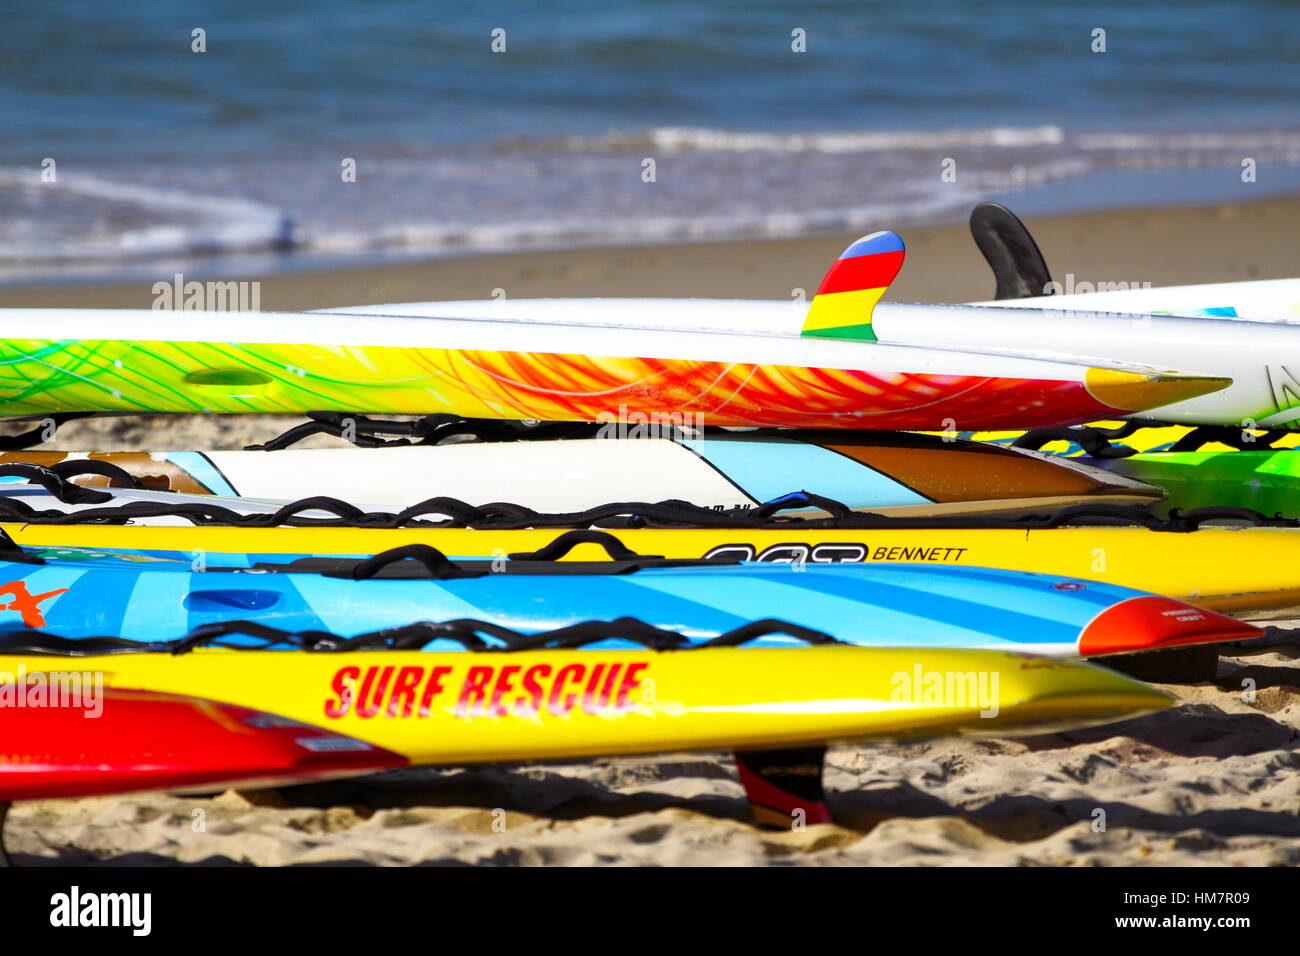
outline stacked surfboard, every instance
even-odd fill
[[[1284,360],[1294,327],[1281,318],[1166,317],[1146,313],[1107,315],[1058,308],[1067,297],[960,307],[879,304],[905,257],[899,237],[878,232],[849,246],[808,304],[690,300],[567,300],[379,305],[309,314],[22,310],[0,312],[0,414],[26,418],[34,429],[0,459],[0,801],[159,789],[278,785],[420,765],[606,756],[686,749],[733,750],[760,823],[831,819],[817,773],[826,744],[953,733],[1003,735],[1107,722],[1169,705],[1169,696],[1084,658],[1120,665],[1132,653],[1209,648],[1258,633],[1242,617],[1280,614],[1300,603],[1300,531],[1269,513],[1244,530],[1157,509],[1173,483],[1152,456],[1202,452],[1099,453],[1103,438],[1070,444],[1076,425],[1130,419],[1282,430],[1299,404],[1266,362]],[[310,419],[261,449],[60,452],[53,427],[70,416],[155,413],[306,413]],[[73,679],[104,682],[95,714],[55,695]],[[338,447],[292,447],[322,433]],[[1200,291],[1164,303],[1205,302]]]

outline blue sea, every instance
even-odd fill
[[[44,0],[0,10],[0,281],[120,276],[138,270],[270,268],[507,249],[818,234],[958,220],[982,197],[1036,213],[1146,202],[1225,201],[1300,189],[1300,3],[1260,0],[1158,4],[951,0],[906,3],[629,0],[602,4],[569,0],[460,4],[405,0],[134,0],[128,3]],[[1244,158],[1256,162],[1255,182],[1241,181]],[[203,30],[207,52],[192,51],[194,30]],[[355,182],[343,181],[346,160],[355,161]]]

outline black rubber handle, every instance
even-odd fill
[[[614,560],[661,559],[663,555],[650,555],[640,554],[628,548],[614,535],[607,532],[583,529],[566,532],[538,551],[513,553],[508,556],[513,560],[538,560],[547,561],[556,560],[565,556],[577,545],[585,543],[595,544],[604,548],[608,556]]]
[[[30,483],[39,485],[63,502],[70,504],[102,504],[113,500],[112,495],[73,484],[51,469],[39,465],[27,463],[0,463],[0,476],[11,476],[20,477]]]
[[[92,474],[108,478],[118,486],[130,489],[142,489],[146,486],[124,469],[110,462],[94,459],[73,459],[59,462],[49,467],[51,471],[66,479],[71,479],[79,475]]]
[[[347,576],[359,580],[373,577],[385,567],[406,560],[414,560],[427,569],[433,578],[443,579],[481,576],[479,572],[468,571],[450,560],[440,551],[428,545],[422,544],[411,544],[387,550],[358,563]]]

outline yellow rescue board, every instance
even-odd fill
[[[667,652],[558,650],[503,653],[388,651],[328,653],[202,649],[186,654],[134,653],[72,658],[0,656],[0,685],[32,686],[34,674],[45,673],[48,687],[59,686],[55,674],[102,674],[105,686],[179,694],[256,709],[329,729],[399,753],[419,765],[587,757],[717,748],[756,749],[958,733],[997,735],[1041,732],[1106,722],[1170,706],[1170,696],[1106,669],[1079,662],[1052,661],[1018,653],[864,648],[840,645],[781,649],[726,648]]]
[[[1300,529],[1211,527],[1187,533],[1157,532],[1135,527],[1072,527],[1036,530],[990,529],[850,530],[807,530],[793,524],[785,529],[632,529],[613,532],[626,545],[637,552],[675,558],[697,558],[708,555],[767,561],[847,562],[914,562],[1000,568],[1097,580],[1164,595],[1224,613],[1264,616],[1300,605]],[[130,548],[206,553],[239,552],[275,554],[368,555],[409,543],[427,543],[454,557],[505,555],[538,550],[563,533],[558,530],[177,527],[7,524],[1,526],[21,545],[99,549]],[[606,556],[597,546],[583,544],[568,553],[567,559],[590,560]]]

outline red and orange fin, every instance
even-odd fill
[[[735,759],[741,782],[749,799],[755,822],[763,826],[778,829],[788,829],[796,825],[833,822],[822,786],[822,778],[826,749],[823,745],[803,748],[735,752]]]

